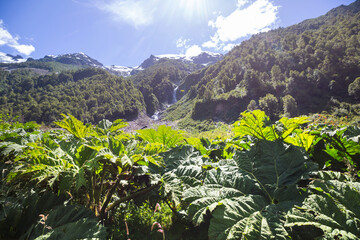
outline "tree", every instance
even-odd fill
[[[348,90],[348,94],[356,99],[360,99],[360,77],[357,77],[350,85],[349,83]]]
[[[257,109],[258,109],[258,107],[255,100],[251,100],[247,107],[248,112],[249,111],[253,111]]]
[[[190,87],[189,94],[188,95],[190,99],[191,99],[195,98],[197,94],[197,90],[195,86],[194,85]]]
[[[259,105],[262,110],[264,110],[267,115],[273,120],[277,118],[278,118],[279,107],[279,103],[277,98],[273,95],[271,94],[267,94],[266,96],[259,99]]]
[[[60,73],[58,77],[58,79],[60,83],[64,83],[73,81],[73,76],[69,73]]]
[[[213,94],[211,90],[207,87],[206,87],[204,92],[203,99],[203,100],[207,101],[211,100]]]
[[[282,98],[283,104],[283,108],[284,114],[288,116],[288,117],[292,117],[296,116],[298,112],[298,108],[296,100],[290,95],[286,95],[286,96]]]

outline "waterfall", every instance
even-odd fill
[[[173,104],[177,103],[176,92],[179,86],[175,85],[174,89],[173,90],[171,102],[170,104],[168,103],[164,103],[164,104],[161,108],[160,110],[155,111],[155,112],[151,117],[151,119],[156,121],[161,119],[161,114],[169,107]]]
[[[177,102],[176,93],[177,90],[179,86],[175,86],[175,88],[173,89],[172,104],[176,103]]]
[[[160,115],[160,111],[155,111],[155,112],[151,117],[151,119],[155,120],[159,120]]]

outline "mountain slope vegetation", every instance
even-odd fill
[[[163,58],[158,60],[154,63],[143,70],[139,71],[134,75],[130,77],[131,81],[139,88],[144,97],[147,109],[147,113],[151,115],[164,104],[170,104],[175,102],[174,95],[174,88],[188,75],[192,72],[204,67],[204,66],[192,63],[186,63],[180,60],[171,59]]]
[[[111,119],[117,118],[134,119],[140,111],[145,112],[149,115],[153,115],[158,109],[164,109],[167,105],[175,102],[175,87],[189,74],[204,67],[204,65],[181,59],[172,59],[165,57],[157,58],[153,56],[148,59],[138,68],[132,71],[132,74],[124,86],[120,77],[111,77],[106,72],[117,75],[119,74],[105,67],[101,63],[82,53],[75,53],[56,56],[47,56],[37,60],[29,59],[25,62],[8,64],[0,62],[2,81],[1,89],[3,113],[13,116],[19,116],[22,121],[33,121],[50,123],[59,117],[62,112],[70,113],[87,122],[97,122],[101,117]],[[198,55],[199,60],[215,61],[221,58],[220,54],[209,55],[209,52]],[[48,117],[41,116],[40,112],[46,112],[41,105],[47,101],[51,106],[53,113],[45,113]],[[79,88],[87,93],[74,94],[72,90],[58,90],[71,87],[76,93]],[[35,106],[40,106],[38,110],[33,113],[29,113],[29,109]],[[98,75],[95,83],[94,78],[82,81],[78,81],[94,75]],[[49,92],[52,100],[47,97],[41,97]],[[78,99],[68,100],[76,95]],[[35,98],[36,105],[30,103]],[[135,84],[128,87],[129,81]],[[58,86],[55,90],[49,85]],[[119,80],[109,82],[110,78]],[[92,102],[84,104],[84,100]],[[134,90],[134,85],[140,92]],[[58,94],[51,91],[65,93]],[[132,92],[129,94],[122,94],[126,92]],[[99,85],[101,90],[96,90]],[[66,106],[61,106],[60,101]],[[49,88],[43,89],[46,85]],[[64,98],[67,94],[69,98]],[[136,97],[132,98],[135,93]]]
[[[21,121],[30,121],[42,122],[48,124],[60,118],[60,113],[69,113],[86,122],[97,122],[105,118],[113,120],[121,118],[130,120],[136,118],[141,111],[145,108],[143,97],[141,93],[132,83],[132,82],[121,77],[113,76],[104,70],[97,68],[89,68],[72,72],[65,72],[58,74],[38,75],[31,72],[31,70],[21,69],[15,70],[11,72],[5,71],[0,71],[0,94],[1,92],[0,103],[1,113],[12,117],[19,116]]]
[[[184,61],[180,59],[153,56],[144,61],[142,70],[138,69],[126,80],[109,75],[102,64],[82,53],[50,56],[37,60],[29,59],[25,62],[13,64],[0,64],[5,71],[1,71],[0,102],[2,113],[20,117],[22,121],[34,120],[38,122],[50,123],[59,117],[61,113],[70,113],[86,122],[96,122],[104,117],[112,120],[116,118],[134,119],[141,112],[145,112],[150,116],[160,109],[164,110],[170,104],[177,103],[170,107],[164,115],[166,120],[180,120],[180,126],[193,125],[197,128],[196,123],[207,120],[206,126],[215,121],[235,122],[243,110],[263,109],[274,121],[282,115],[293,116],[326,111],[340,117],[360,115],[359,93],[360,89],[360,38],[359,34],[360,24],[360,0],[348,6],[341,6],[330,11],[326,15],[285,28],[281,28],[265,33],[255,35],[232,50],[220,61],[213,65],[207,66]],[[81,70],[94,65],[97,69]],[[80,80],[76,75],[86,73]]]
[[[174,120],[186,117],[196,120],[202,120],[207,119],[231,121],[236,120],[241,112],[247,109],[251,110],[259,108],[266,111],[268,115],[275,117],[284,114],[291,116],[327,111],[340,116],[351,114],[360,115],[358,100],[360,69],[360,2],[359,0],[348,6],[341,6],[332,10],[325,15],[314,19],[310,19],[298,24],[285,28],[281,28],[252,36],[249,40],[243,42],[227,54],[222,61],[190,75],[181,83],[178,90],[185,95],[182,100],[170,108],[167,114],[167,119]]]

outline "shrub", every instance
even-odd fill
[[[350,85],[349,83],[348,90],[348,94],[356,99],[360,99],[360,77],[356,78]]]
[[[278,118],[279,107],[279,103],[277,98],[273,95],[271,94],[267,94],[266,96],[259,99],[259,105],[261,109],[265,111],[265,112],[270,118],[270,119],[274,120]]]
[[[297,115],[298,113],[298,108],[296,100],[290,95],[286,95],[286,96],[282,98],[283,104],[283,110],[285,115],[288,115],[288,117],[293,117]]]

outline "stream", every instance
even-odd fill
[[[161,110],[159,110],[155,111],[155,112],[151,117],[151,119],[156,120],[160,120],[160,117],[163,112],[169,107],[177,102],[176,93],[177,90],[179,86],[177,85],[176,84],[173,90],[172,99],[170,104],[164,104],[165,109]]]

